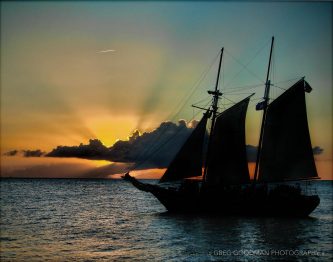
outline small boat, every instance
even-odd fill
[[[274,38],[272,37],[264,97],[256,106],[256,110],[263,110],[254,177],[250,179],[246,149],[245,130],[245,122],[248,105],[252,95],[245,98],[221,113],[218,112],[218,102],[222,94],[218,88],[224,47],[221,50],[215,90],[207,92],[213,97],[211,106],[205,110],[199,123],[171,162],[158,184],[150,184],[141,182],[127,172],[123,178],[131,183],[140,190],[152,193],[165,207],[169,212],[192,213],[212,213],[224,215],[251,216],[280,216],[303,217],[308,216],[321,202],[317,194],[308,195],[300,186],[290,182],[318,179],[312,148],[307,119],[305,93],[310,93],[312,89],[305,79],[301,78],[271,103],[269,96],[271,84],[269,77]],[[208,141],[208,146],[204,147],[206,132],[206,125],[210,119],[211,125]],[[181,181],[180,185],[165,187],[162,183],[171,183]]]

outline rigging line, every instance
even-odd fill
[[[261,86],[262,86],[262,83],[259,84],[258,82],[258,84],[246,85],[233,87],[233,89],[237,89],[250,88]],[[233,90],[229,92],[237,91],[238,90]]]
[[[220,54],[220,51],[212,60],[208,67],[204,70],[199,78],[195,83],[193,87],[190,91],[190,94],[186,93],[181,100],[174,109],[169,115],[166,119],[171,119],[168,121],[174,121],[176,117],[177,117],[188,101],[193,95],[200,85],[202,81],[203,81],[210,70],[215,63]],[[152,150],[154,146],[159,140],[166,130],[164,130],[156,137],[152,143],[151,147],[147,147],[142,153],[138,155],[135,159],[136,160],[143,155]],[[182,104],[185,99],[187,100],[185,102],[182,106]],[[179,106],[181,106],[178,110],[179,111],[176,111]]]
[[[135,159],[136,160],[137,160],[143,156],[150,153],[150,151],[154,149],[154,148],[160,139],[167,131],[166,129],[165,129],[156,136],[151,143],[152,144],[144,149]],[[211,99],[210,98],[209,102],[204,105],[204,107],[211,103]],[[189,121],[190,122],[191,122],[197,114]],[[173,122],[174,120],[175,119],[171,119],[170,122]],[[206,97],[205,101],[207,99]]]
[[[147,161],[156,153],[159,151],[168,143],[180,132],[180,129],[178,129],[175,134],[173,134],[170,138],[160,145],[151,153],[144,159],[138,162],[131,170],[133,170]],[[189,122],[193,121],[195,118],[200,112],[201,111],[198,111]],[[207,104],[210,104],[210,102],[206,104],[205,107],[209,105]]]
[[[224,93],[229,96],[236,95],[248,95],[253,93],[251,92],[247,92],[249,93]]]
[[[176,113],[172,119],[176,118],[176,116],[178,116],[183,109],[187,104],[188,102],[191,98],[195,92],[197,88],[185,99],[185,100],[183,104]],[[204,78],[203,78],[201,82],[200,83],[202,82]],[[198,86],[199,88],[199,85]]]
[[[253,59],[248,63],[245,65],[243,64],[231,54],[226,50],[227,53],[237,62],[242,65],[242,69],[237,73],[235,74],[231,80],[227,83],[226,87],[229,87],[230,85],[243,71],[245,69],[256,78],[261,82],[264,83],[264,82],[258,75],[254,73],[250,70],[247,67],[247,65],[251,62],[252,62]]]
[[[169,114],[168,118],[174,119],[180,112],[184,107],[189,100],[193,95],[200,85],[205,78],[212,67],[215,63],[220,54],[220,51],[212,60],[212,61],[206,70],[204,70],[200,77],[195,83],[193,87],[189,92],[185,94],[173,111]],[[179,111],[176,111],[179,106],[182,106],[177,110]],[[172,118],[171,116],[174,114],[174,115]],[[175,111],[177,112],[174,112]]]
[[[290,80],[285,80],[278,82],[274,83],[276,84],[279,84],[287,82],[295,81],[300,79],[302,77],[296,77],[298,78],[288,79]]]
[[[256,53],[252,59],[245,65],[242,63],[227,50],[226,49],[227,54],[228,54],[238,63],[243,67],[228,83],[226,86],[226,87],[230,86],[230,83],[245,69],[247,69],[247,71],[256,77],[260,82],[265,83],[258,75],[254,73],[246,67],[261,53],[261,52],[266,46],[268,42],[268,40]]]
[[[270,86],[276,87],[282,90],[286,91],[287,89],[281,87],[276,85],[277,84],[273,84]]]
[[[142,157],[143,157],[151,152],[159,141],[161,137],[165,134],[167,130],[165,129],[158,133],[158,135],[153,138],[149,146],[145,147],[145,149],[140,152],[135,158],[134,161],[135,162],[141,158]],[[155,129],[150,132],[153,132],[159,128],[160,126]],[[164,122],[161,123],[165,123],[165,120]],[[172,122],[171,120],[170,122]]]
[[[230,56],[241,65],[242,65],[243,68],[228,82],[227,86],[229,86],[234,79],[245,69],[253,76],[259,80],[260,81],[264,83],[264,82],[257,74],[253,72],[247,67],[254,59],[260,52],[258,52],[257,55],[256,54],[252,60],[245,65],[241,63],[238,59],[231,54],[229,53]],[[227,52],[228,54],[228,51]]]
[[[227,109],[227,106],[232,105],[234,105],[238,102],[235,102],[229,99],[225,96],[223,96],[224,99],[229,101],[229,103],[224,102],[219,108],[218,106],[219,110],[221,108]],[[248,95],[250,94],[249,98],[250,97],[255,93],[246,93],[244,94]],[[224,111],[220,112],[221,113]]]
[[[261,84],[258,84],[254,85],[240,86],[232,88],[232,89],[236,89],[235,90],[231,90],[231,91],[224,92],[224,94],[229,94],[231,93],[241,91],[239,90],[252,89],[263,85]]]
[[[148,154],[149,157],[150,152],[155,149],[156,145],[167,131],[165,128],[163,131],[159,132],[159,133],[153,140],[150,144],[150,146],[146,147],[144,151],[138,155],[138,158],[137,156],[136,160],[142,157],[143,156]],[[168,121],[172,122],[175,120],[170,120]]]
[[[273,52],[272,55],[272,66],[271,70],[272,76],[272,82],[275,83],[275,76],[276,72],[275,61],[275,52]],[[273,89],[273,96],[275,99],[276,95],[276,89]]]
[[[228,107],[228,106],[236,104],[232,102],[226,103],[227,102],[223,103],[224,104],[220,107],[217,108],[222,109],[227,109]],[[224,110],[221,112],[222,113]]]
[[[226,90],[225,85],[225,70],[222,70],[222,88],[224,92]],[[225,60],[222,60],[222,68],[225,68]]]
[[[206,102],[208,99],[211,100],[211,98],[212,97],[208,96],[207,97],[193,104],[193,105],[197,105],[201,103]]]
[[[157,142],[153,141],[150,143],[154,145],[153,146],[152,145],[147,153],[149,154],[144,158],[144,159],[138,162],[132,167],[128,167],[127,172],[132,171],[136,169],[136,168],[140,166],[144,163],[148,161],[153,155],[159,151],[176,136],[181,130],[182,129],[178,129],[175,134],[174,134],[167,140],[156,148],[156,143]],[[200,113],[200,111],[196,113],[189,122],[193,121],[196,116]],[[137,156],[136,160],[140,159]],[[206,106],[210,103],[208,103],[204,106]],[[152,149],[154,149],[155,150],[151,152]],[[140,154],[140,156],[145,156],[141,154]],[[160,135],[159,138],[161,135],[160,133]],[[155,145],[155,149],[154,147]]]
[[[227,100],[232,103],[234,104],[237,103],[227,98],[226,97],[225,95],[224,98],[226,100]]]
[[[261,98],[252,98],[250,101],[251,104],[251,101],[258,101],[263,99]]]
[[[173,135],[163,143],[156,148],[153,152],[144,159],[136,164],[132,167],[126,170],[129,171],[127,172],[135,170],[136,168],[140,166],[146,162],[155,154],[159,151],[168,143],[179,133],[181,129],[178,129],[175,133],[174,135]],[[189,121],[191,122],[200,112],[200,111]],[[207,102],[206,107],[208,104]]]
[[[251,104],[257,104],[258,101],[263,100],[261,98],[259,99],[250,99],[252,100],[248,103]]]

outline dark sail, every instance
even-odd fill
[[[207,181],[209,184],[224,185],[234,185],[246,183],[249,183],[249,176],[246,152],[245,135],[245,123],[246,113],[250,97],[248,97],[233,106],[222,113],[217,118],[212,136],[211,149],[209,153],[207,171]]]
[[[178,153],[171,163],[163,176],[160,180],[160,182],[166,182],[178,180],[188,177],[198,176],[202,176],[203,151],[204,135],[205,137],[207,118],[207,114],[205,114],[199,123]]]
[[[259,180],[268,182],[288,180],[296,180],[317,177],[317,173],[313,155],[307,120],[305,99],[305,95],[304,91],[309,91],[309,85],[302,79],[295,84],[269,105],[265,122],[262,149],[259,165]]]

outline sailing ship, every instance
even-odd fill
[[[201,120],[181,148],[166,170],[159,182],[163,184],[150,184],[141,182],[127,172],[123,178],[133,184],[136,188],[153,194],[170,212],[195,213],[217,213],[225,215],[258,216],[308,216],[319,204],[320,200],[317,194],[308,195],[300,186],[290,184],[291,181],[318,179],[311,143],[306,112],[305,93],[310,93],[312,89],[303,77],[278,97],[270,103],[269,94],[271,84],[269,78],[274,38],[272,37],[264,97],[262,101],[256,105],[256,110],[263,110],[254,177],[251,181],[249,174],[246,149],[245,130],[245,122],[248,105],[252,95],[240,101],[221,113],[218,112],[218,101],[222,94],[218,88],[223,52],[221,48],[217,79],[214,91],[207,91],[213,96],[212,104],[205,112]],[[211,127],[207,147],[204,146],[207,121],[211,119]],[[176,181],[182,181],[179,187],[164,187],[163,183],[170,183]]]

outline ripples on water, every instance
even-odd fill
[[[268,261],[284,260],[307,261],[332,261],[332,183],[328,181],[318,181],[316,186],[321,199],[321,205],[307,219],[267,218],[249,218],[170,215],[152,195],[139,191],[126,182],[119,180],[55,180],[3,179],[1,185],[1,261],[112,261],[116,260],[141,261]]]

